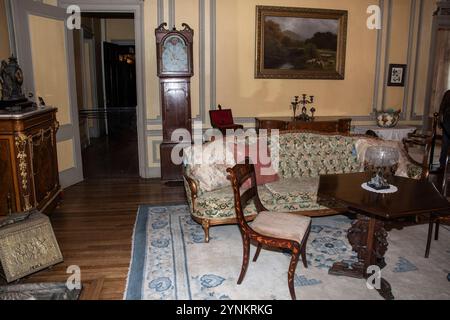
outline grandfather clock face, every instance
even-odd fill
[[[164,42],[162,49],[162,72],[181,73],[185,73],[189,72],[188,48],[186,43],[180,36],[176,35],[169,36]]]

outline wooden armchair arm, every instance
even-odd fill
[[[184,177],[188,185],[190,191],[190,195],[192,203],[192,210],[195,211],[195,206],[196,200],[198,197],[198,192],[199,190],[197,182],[192,178],[185,174],[184,173]]]
[[[404,141],[403,142],[404,146],[412,144],[422,146],[426,146],[428,143],[428,141],[424,140],[425,139],[420,140],[412,138],[406,138],[402,140]]]
[[[429,135],[421,134],[413,133],[409,133],[408,136],[408,138],[417,138],[424,139],[429,138]]]
[[[406,156],[409,162],[413,164],[422,168],[422,173],[421,178],[423,179],[427,178],[429,174],[429,170],[428,155],[430,151],[431,145],[431,139],[428,135],[426,138],[419,140],[420,139],[415,139],[405,138],[402,140],[403,146],[406,152]],[[425,147],[425,154],[423,158],[422,162],[420,162],[411,157],[410,153],[409,152],[409,146],[411,145],[415,145]]]

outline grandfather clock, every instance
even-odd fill
[[[182,166],[173,163],[171,159],[172,150],[178,142],[176,137],[172,137],[172,133],[177,129],[186,129],[192,136],[191,113],[190,80],[193,75],[193,30],[186,24],[182,24],[183,30],[176,30],[175,27],[171,30],[166,29],[167,23],[163,23],[155,30],[157,53],[157,72],[160,79],[160,88],[162,115],[163,135],[163,141],[160,147],[161,171],[161,179],[164,181],[182,181]]]

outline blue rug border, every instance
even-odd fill
[[[173,202],[160,204],[143,204],[139,205],[133,230],[132,239],[132,251],[130,264],[126,282],[126,286],[124,296],[124,300],[142,300],[142,285],[144,282],[144,274],[143,270],[145,266],[146,257],[147,231],[147,226],[149,214],[148,209],[150,208],[174,206],[187,205],[189,203]]]
[[[137,212],[135,224],[133,229],[132,252],[131,260],[127,280],[125,300],[142,300],[142,287],[144,273],[142,271],[144,267],[146,258],[145,251],[147,240],[147,234],[146,230],[148,218],[148,207],[158,207],[156,206],[140,205]]]

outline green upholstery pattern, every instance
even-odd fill
[[[258,193],[263,204],[269,211],[280,212],[288,212],[326,210],[332,208],[340,208],[339,204],[330,201],[326,203],[323,199],[318,202],[317,195],[318,179],[321,174],[332,174],[362,172],[363,164],[359,162],[355,146],[355,142],[362,137],[356,136],[347,136],[297,132],[280,134],[278,143],[268,140],[273,164],[278,154],[279,162],[278,173],[280,177],[279,181],[258,187]],[[193,216],[201,218],[218,219],[235,217],[234,198],[231,185],[214,191],[203,191],[197,179],[191,175],[190,166],[185,164],[185,174],[196,181],[199,191],[193,205],[191,191],[185,179],[185,187],[189,205]],[[422,169],[412,164],[408,164],[408,175],[413,178],[419,177]],[[248,205],[244,211],[245,216],[257,213],[254,205]]]

